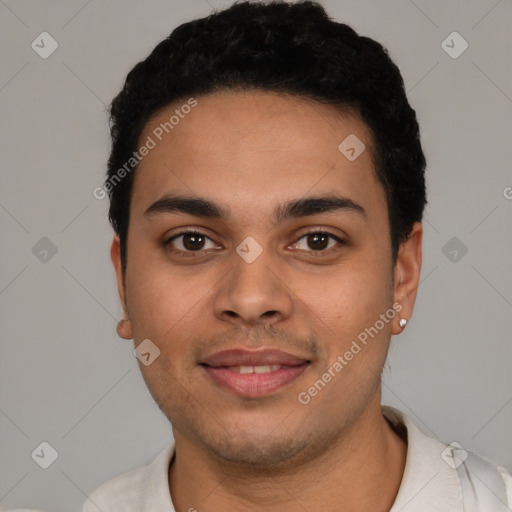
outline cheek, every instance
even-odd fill
[[[138,270],[132,274],[127,273],[127,288],[128,306],[136,340],[147,338],[158,340],[174,337],[173,333],[180,332],[180,338],[183,337],[183,330],[193,318],[200,314],[199,310],[203,308],[209,286],[205,280],[201,278],[201,287],[197,283],[197,279],[192,279],[185,274],[175,270],[171,271],[170,267],[146,264],[137,265],[134,260],[134,268]]]
[[[159,268],[147,265],[138,267],[140,270],[127,281],[127,290],[129,299],[129,313],[132,321],[133,333],[136,344],[148,338],[160,349],[160,355],[148,366],[139,364],[141,372],[155,399],[166,402],[171,400],[170,396],[165,398],[171,389],[174,393],[180,383],[188,388],[192,384],[191,379],[195,364],[190,348],[192,341],[197,338],[204,329],[204,309],[208,286],[203,278],[201,286],[195,281],[175,271],[171,273],[170,268]]]
[[[387,309],[392,298],[392,271],[378,262],[353,257],[352,261],[333,269],[319,280],[317,276],[304,279],[309,282],[303,284],[301,297],[307,298],[312,308],[320,313],[322,317],[334,322],[347,322],[351,324],[359,324],[365,320],[372,320],[373,316],[383,313],[382,308]]]
[[[329,278],[311,282],[303,287],[297,294],[307,306],[305,309],[310,319],[318,328],[317,334],[324,338],[327,355],[327,364],[332,364],[338,356],[342,356],[352,347],[353,352],[358,354],[353,357],[363,364],[379,365],[386,353],[391,331],[391,320],[386,316],[386,323],[379,319],[383,313],[393,317],[392,302],[392,272],[377,262],[364,262],[360,263],[353,263],[331,274]],[[353,341],[359,341],[360,349],[353,345]],[[360,366],[351,363],[350,367]]]

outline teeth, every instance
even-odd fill
[[[261,374],[265,373],[269,373],[271,370],[270,366],[268,365],[264,365],[266,366],[255,366],[254,369],[254,373]]]
[[[242,374],[248,374],[252,373],[261,374],[268,373],[280,369],[282,365],[276,364],[271,365],[249,366],[244,366],[230,367],[229,370]]]

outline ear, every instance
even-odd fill
[[[394,271],[394,302],[401,305],[401,309],[396,310],[401,312],[394,319],[392,334],[400,334],[404,328],[399,326],[400,319],[409,320],[412,315],[418,289],[421,270],[422,258],[422,241],[423,229],[420,223],[416,222],[413,226],[412,230],[407,240],[400,245],[397,259]]]
[[[132,326],[128,314],[126,305],[124,276],[122,268],[120,239],[118,235],[115,235],[112,242],[110,253],[113,265],[115,270],[118,290],[120,300],[123,311],[123,319],[117,325],[117,332],[120,337],[124,339],[129,340],[133,338]]]

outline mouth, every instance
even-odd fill
[[[265,396],[277,391],[298,378],[307,368],[311,364],[310,360],[274,349],[266,349],[255,351],[250,351],[246,349],[233,349],[215,353],[204,360],[200,364],[213,383],[240,396],[254,398]]]

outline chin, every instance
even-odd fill
[[[304,458],[305,452],[310,451],[306,439],[299,439],[295,438],[289,439],[268,438],[268,436],[254,436],[249,433],[244,436],[239,435],[235,438],[227,437],[220,439],[203,440],[206,448],[219,459],[233,465],[243,466],[247,470],[256,472],[263,471],[269,472],[269,469],[282,470],[289,466],[296,466],[298,459]]]

